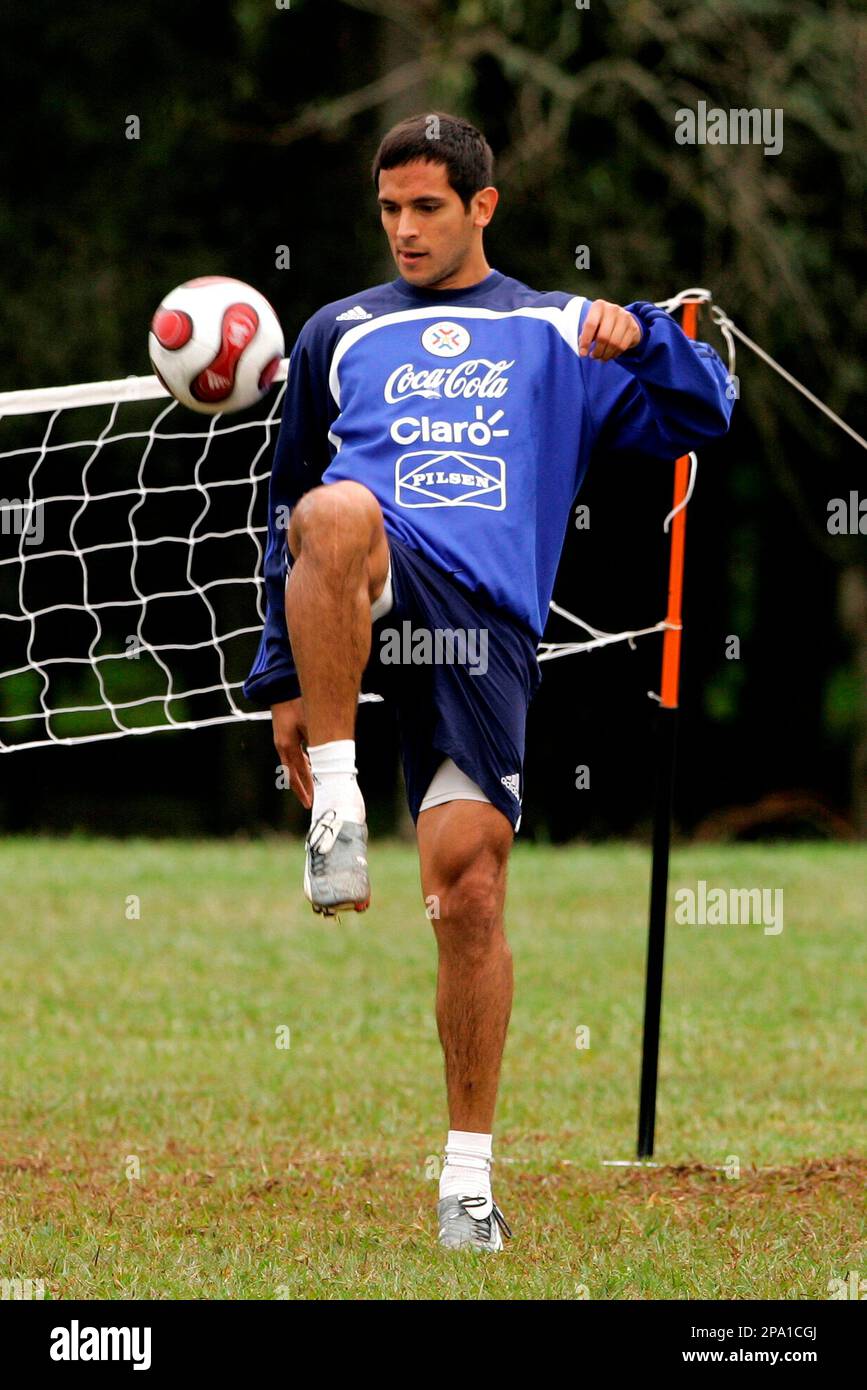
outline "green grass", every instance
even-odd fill
[[[829,1279],[867,1270],[864,1245],[863,1020],[867,853],[858,846],[689,847],[673,855],[672,890],[704,878],[713,886],[784,888],[786,925],[778,937],[754,926],[669,926],[655,1170],[610,1169],[601,1160],[634,1156],[649,856],[638,846],[515,849],[506,922],[515,958],[516,996],[504,1067],[496,1140],[495,1191],[517,1234],[505,1257],[450,1255],[436,1246],[434,1166],[448,1126],[433,1009],[435,955],[411,846],[373,845],[374,903],[368,914],[334,925],[316,920],[301,899],[299,842],[164,843],[12,839],[0,851],[3,920],[0,959],[0,1277],[41,1278],[53,1298],[576,1298],[827,1298]],[[590,1049],[575,1049],[576,1026],[590,1027]],[[732,1155],[740,1162],[740,1178],[719,1170]],[[140,898],[140,919],[126,917],[132,895]],[[291,1047],[275,1046],[282,1025],[290,1029]]]

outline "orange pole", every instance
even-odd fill
[[[663,642],[661,689],[661,703],[664,708],[677,709],[679,700],[679,690],[686,512],[685,506],[675,516],[671,524],[671,540],[667,621],[672,627],[666,629]],[[689,460],[687,455],[676,460],[674,482],[674,508],[679,507],[686,497],[689,479]],[[682,327],[687,337],[695,339],[697,331],[698,303],[687,303],[683,306]]]

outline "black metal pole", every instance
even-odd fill
[[[660,706],[657,712],[655,747],[656,763],[651,882],[638,1132],[638,1159],[644,1159],[653,1156],[655,1126],[659,1047],[672,811],[679,709]]]

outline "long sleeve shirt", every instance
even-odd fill
[[[419,289],[400,278],[323,307],[305,323],[292,351],[270,486],[269,531],[264,567],[268,618],[244,693],[263,706],[296,697],[300,691],[286,626],[283,597],[289,564],[286,522],[300,496],[319,484],[353,479],[371,489],[382,509],[385,529],[472,592],[478,592],[541,638],[572,507],[592,458],[627,451],[669,461],[727,432],[733,401],[724,364],[708,344],[690,341],[667,313],[645,301],[626,306],[641,326],[641,342],[609,363],[578,355],[578,337],[591,301],[565,292],[538,292],[494,270],[473,287],[440,291]]]

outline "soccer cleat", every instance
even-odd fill
[[[448,1249],[473,1248],[481,1250],[499,1251],[504,1248],[502,1235],[512,1238],[512,1232],[500,1210],[489,1196],[446,1196],[438,1201],[439,1244]],[[471,1215],[473,1209],[482,1209],[485,1215]]]
[[[340,820],[334,810],[330,809],[316,820],[306,839],[306,857],[304,877],[304,891],[315,912],[331,917],[342,911],[365,911],[370,903],[370,886],[367,864],[367,825]]]

